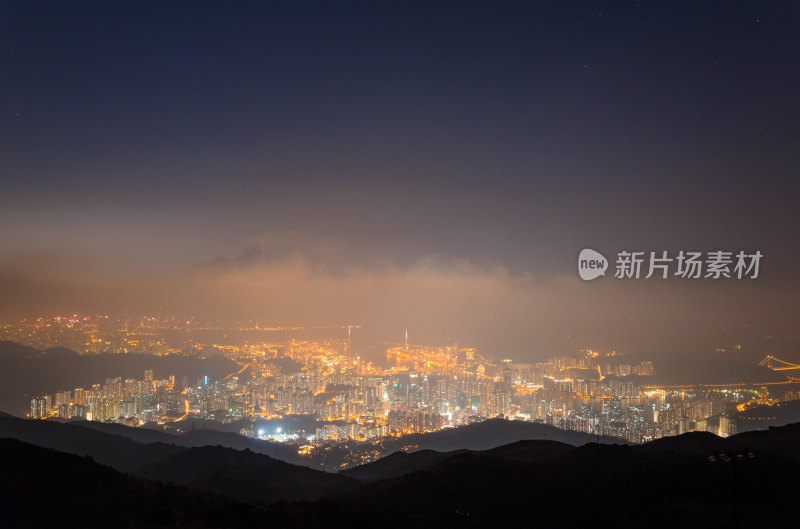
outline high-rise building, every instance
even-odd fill
[[[42,395],[31,400],[31,408],[30,417],[38,419],[44,418],[48,416],[50,412],[50,397],[47,395]]]

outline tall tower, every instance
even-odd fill
[[[405,337],[404,350],[407,351],[408,349],[408,331],[406,327],[405,332]]]

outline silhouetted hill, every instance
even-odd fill
[[[310,467],[317,467],[313,461],[298,455],[296,449],[288,445],[244,437],[237,433],[199,429],[177,435],[160,430],[144,428],[134,428],[116,424],[77,420],[68,421],[23,419],[6,414],[0,414],[0,436],[11,437],[42,446],[80,455],[90,455],[100,462],[126,471],[131,470],[130,464],[137,464],[138,459],[125,456],[126,451],[131,455],[137,455],[140,449],[136,444],[158,443],[186,448],[208,446],[220,446],[241,450],[248,449],[255,453],[269,456],[289,463]]]
[[[361,469],[362,486],[344,477],[296,467],[250,452],[214,447],[190,449],[178,447],[137,472],[159,479],[182,483],[203,491],[212,491],[255,504],[284,498],[257,515],[259,525],[340,528],[369,525],[385,527],[497,527],[507,525],[577,527],[720,528],[732,526],[732,464],[707,458],[713,452],[754,450],[757,457],[736,462],[741,528],[795,528],[796,477],[800,471],[800,424],[766,431],[750,432],[724,439],[709,434],[693,433],[640,446],[588,443],[578,447],[553,441],[522,441],[482,451],[460,450],[448,453],[424,450],[409,454],[395,454]],[[4,456],[0,467],[5,483],[16,483],[20,474],[27,473],[18,492],[0,498],[22,504],[0,509],[0,526],[35,526],[22,517],[40,502],[58,500],[59,508],[32,513],[31,520],[48,527],[64,516],[63,526],[131,525],[135,527],[204,526],[237,528],[252,525],[253,510],[210,495],[123,476],[83,458],[64,455],[0,441]],[[131,440],[79,426],[0,417],[0,426],[13,421],[60,429],[75,442],[80,429],[98,441],[137,444]],[[204,498],[202,505],[192,507],[197,498]],[[356,476],[358,468],[341,473]],[[139,445],[164,450],[163,445]]]
[[[395,478],[373,481],[354,494],[305,506],[279,506],[269,509],[276,519],[290,519],[299,524],[313,523],[327,512],[338,528],[368,520],[386,521],[386,527],[500,527],[510,525],[542,527],[575,527],[722,528],[733,527],[731,463],[708,461],[709,448],[744,445],[762,447],[756,458],[737,462],[741,527],[772,529],[796,527],[795,500],[800,447],[800,426],[791,430],[752,433],[747,440],[690,434],[646,447],[589,443],[579,447],[552,445],[537,455],[538,443],[531,442],[484,452],[461,451],[451,454],[423,454],[429,464]],[[399,468],[406,457],[412,462],[415,454],[390,456],[391,467]],[[787,447],[794,443],[791,455],[771,446]]]
[[[78,426],[129,439],[139,443],[154,443],[158,442],[167,444],[186,445],[181,440],[180,436],[167,432],[162,429],[154,429],[129,427],[121,424],[92,421],[77,420],[62,421],[53,421]]]
[[[414,472],[428,469],[445,460],[457,455],[468,453],[514,459],[522,461],[537,461],[555,457],[571,450],[574,446],[554,441],[538,440],[524,440],[483,451],[458,450],[449,452],[439,452],[431,450],[421,450],[409,453],[403,452],[397,452],[371,463],[344,470],[339,473],[359,480],[370,481],[399,477]]]
[[[289,463],[307,466],[311,465],[307,458],[299,456],[295,448],[279,443],[244,437],[238,431],[241,427],[237,428],[236,432],[213,429],[220,423],[209,421],[196,420],[192,422],[185,422],[189,429],[183,433],[179,433],[173,428],[166,430],[162,428],[137,428],[111,423],[103,423],[92,421],[67,421],[66,424],[71,424],[130,439],[140,443],[161,443],[172,444],[184,447],[219,446],[241,450],[247,449],[256,453],[270,456]]]
[[[679,436],[661,438],[650,442],[641,446],[640,449],[644,452],[657,454],[669,452],[673,452],[684,455],[708,455],[719,449],[724,444],[724,439],[709,432],[689,432]]]
[[[185,449],[185,448],[168,444],[155,444],[149,445],[135,442],[129,438],[100,431],[79,424],[5,417],[0,417],[0,437],[12,438],[42,447],[55,449],[63,452],[84,456],[90,456],[99,463],[111,466],[121,471],[132,472],[144,465]]]
[[[0,497],[0,526],[11,528],[98,528],[121,527],[159,528],[176,527],[196,528],[207,527],[256,527],[264,521],[264,514],[254,507],[220,497],[196,492],[184,488],[156,483],[133,477],[96,463],[90,459],[35,446],[12,439],[0,439],[0,479],[7,485]]]
[[[14,358],[33,358],[37,356],[40,356],[44,353],[41,350],[10,341],[0,340],[0,356],[6,356]]]
[[[292,464],[304,466],[313,466],[308,459],[298,455],[296,448],[292,446],[274,442],[266,441],[245,437],[238,433],[224,432],[212,430],[192,430],[180,436],[180,444],[184,446],[196,447],[209,446],[221,446],[241,450],[249,450],[255,453],[268,456]]]
[[[572,446],[562,442],[542,440],[523,440],[482,452],[486,455],[526,461],[538,461],[558,456],[571,450]]]
[[[401,452],[393,453],[372,463],[367,464],[343,470],[340,474],[360,480],[367,481],[373,481],[381,479],[396,478],[414,472],[427,469],[463,451],[445,452],[439,452],[431,450],[422,450],[411,453]]]
[[[248,450],[241,451],[228,448],[207,446],[189,449],[167,457],[137,471],[137,475],[178,484],[205,491],[227,495],[240,500],[255,503],[269,503],[280,500],[289,501],[314,499],[354,489],[357,483],[347,477],[289,464]]]
[[[767,431],[754,431],[744,432],[725,439],[726,444],[732,449],[739,450],[752,450],[763,453],[776,453],[786,457],[796,458],[800,459],[800,423],[794,423],[783,426],[771,428]]]
[[[206,374],[217,380],[240,368],[235,363],[224,357],[207,358],[129,354],[119,355],[104,354],[98,355],[83,355],[61,348],[42,351],[7,341],[0,341],[0,371],[3,375],[3,383],[0,387],[0,409],[15,414],[24,415],[30,411],[30,399],[37,394],[74,389],[78,387],[88,387],[96,383],[104,383],[107,378],[141,378],[145,369],[153,369],[156,378],[165,378],[171,374],[181,377],[186,376],[192,381]]]
[[[97,462],[137,476],[181,484],[242,499],[267,503],[280,500],[313,499],[352,488],[349,478],[283,462],[266,455],[243,450],[252,445],[262,449],[274,448],[296,454],[296,450],[290,446],[253,440],[234,434],[212,432],[214,439],[223,439],[239,446],[240,450],[221,446],[197,448],[210,439],[201,432],[196,435],[176,436],[149,430],[142,433],[159,441],[147,444],[134,441],[128,436],[136,437],[135,429],[112,425],[99,425],[87,422],[71,423],[0,417],[0,437],[12,438],[36,445],[82,456],[90,456]]]
[[[556,441],[571,445],[580,445],[597,440],[596,436],[584,433],[563,430],[550,425],[532,422],[500,419],[491,419],[484,421],[455,428],[446,429],[430,433],[409,435],[384,441],[384,446],[400,449],[405,446],[410,446],[409,451],[422,450],[426,449],[444,452],[462,449],[475,450],[486,450],[522,440],[543,440]],[[601,441],[605,443],[625,443],[624,440],[603,436]]]
[[[638,447],[639,451],[655,454],[662,454],[671,452],[682,455],[701,456],[706,457],[715,453],[728,452],[742,453],[750,450],[757,454],[771,454],[800,461],[800,422],[780,427],[771,428],[767,431],[756,431],[746,432],[726,438],[722,438],[710,433],[702,432],[691,432],[679,436],[662,438]]]

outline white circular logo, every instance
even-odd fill
[[[603,255],[596,251],[591,249],[582,249],[578,257],[578,272],[581,279],[589,281],[604,275],[608,267],[608,261]]]

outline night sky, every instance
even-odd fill
[[[525,359],[572,353],[583,347],[645,355],[712,352],[721,346],[753,359],[770,351],[800,358],[799,199],[800,139],[800,2],[262,2],[0,2],[0,314],[13,317],[64,312],[167,312],[220,320],[257,319],[263,324],[363,324],[365,335],[397,340],[408,327],[410,340],[475,345],[490,353]],[[586,246],[613,256],[620,250],[760,250],[765,257],[757,280],[578,280],[575,257]]]

